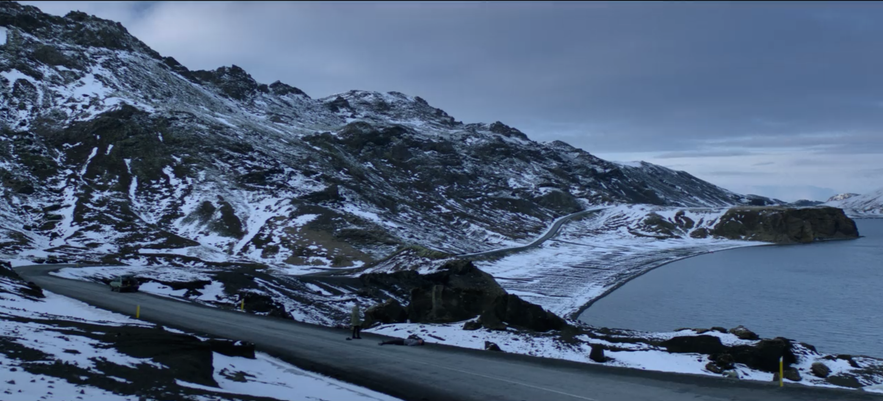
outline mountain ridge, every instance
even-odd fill
[[[876,218],[883,217],[883,187],[874,191],[864,194],[858,194],[850,193],[840,194],[830,198],[825,204],[826,205],[843,209],[850,217],[859,218]]]
[[[34,7],[1,3],[0,22],[8,34],[0,55],[0,126],[0,172],[7,204],[0,208],[2,253],[52,254],[119,262],[121,256],[142,260],[155,253],[180,253],[210,261],[225,260],[286,266],[358,266],[410,245],[451,253],[472,252],[528,242],[553,219],[595,205],[633,203],[687,207],[718,207],[782,204],[776,200],[750,195],[739,195],[681,172],[643,162],[634,166],[611,163],[561,141],[538,143],[519,130],[502,123],[462,123],[418,96],[355,90],[317,99],[286,83],[261,84],[239,66],[193,71],[147,47],[119,24],[73,11],[64,17],[48,16]]]

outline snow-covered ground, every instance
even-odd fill
[[[582,219],[566,223],[555,237],[531,250],[511,255],[498,260],[475,262],[476,266],[493,276],[504,289],[561,316],[574,316],[585,306],[628,280],[657,267],[676,260],[704,253],[740,247],[762,245],[766,243],[708,238],[694,238],[690,235],[697,230],[711,228],[726,210],[668,208],[645,205],[621,205],[606,209]],[[665,239],[657,239],[658,233],[650,232],[643,223],[650,214],[654,213],[669,222],[675,222],[678,211],[684,211],[683,215],[693,221],[692,228],[674,232],[675,236]]]
[[[696,234],[714,226],[725,210],[669,208],[646,205],[620,205],[607,208],[595,214],[563,225],[558,234],[536,248],[493,260],[477,261],[476,265],[493,276],[507,291],[562,316],[573,318],[585,306],[630,279],[652,269],[675,260],[704,253],[745,246],[758,246],[766,243],[717,239]],[[462,330],[463,321],[455,324],[396,324],[379,326],[366,331],[397,337],[406,337],[414,333],[431,342],[484,350],[486,340],[498,344],[504,351],[595,364],[588,357],[593,344],[615,347],[605,352],[612,360],[604,363],[609,365],[651,370],[712,375],[719,375],[707,370],[709,355],[668,353],[665,349],[645,343],[612,343],[585,335],[577,336],[574,342],[564,342],[555,334],[530,334],[518,331]],[[211,304],[230,303],[221,283],[212,280],[212,269],[191,269],[131,266],[125,267],[102,266],[64,269],[55,274],[62,277],[85,280],[108,278],[120,273],[133,273],[160,281],[180,282],[201,280],[210,281],[199,296],[184,296],[185,290],[175,290],[156,282],[142,284],[142,290],[156,294]],[[297,292],[310,297],[311,303],[293,299],[289,288],[256,279],[263,292],[279,302],[298,320],[323,325],[338,325],[317,308],[315,304],[333,304],[345,309],[348,302],[358,298],[357,291],[344,285],[301,283]],[[810,369],[814,361],[826,365],[834,374],[854,372],[859,369],[844,360],[828,357],[800,347],[801,354],[796,366],[802,378],[800,384],[832,386],[823,380],[812,375]],[[737,365],[735,370],[742,379],[769,381],[772,374]],[[687,330],[675,333],[633,332],[634,337],[663,340],[674,336],[695,335],[694,331]],[[756,341],[739,340],[733,334],[709,332],[704,334],[718,336],[725,345],[754,345]],[[853,363],[864,369],[883,369],[883,363],[876,359],[853,357]],[[860,384],[866,386],[883,385],[883,375],[865,375]],[[443,262],[437,260],[418,270],[428,272]],[[668,229],[662,230],[653,220],[666,222]],[[382,271],[379,265],[371,271]],[[426,259],[408,259],[412,262]]]
[[[154,325],[122,315],[102,310],[72,299],[44,291],[45,298],[34,298],[21,294],[22,283],[0,276],[0,365],[3,369],[3,379],[0,383],[0,399],[8,401],[97,399],[106,400],[132,400],[132,395],[111,391],[96,383],[94,376],[108,377],[119,383],[132,383],[123,378],[110,376],[103,370],[110,364],[123,367],[139,368],[146,365],[158,369],[167,368],[149,359],[133,357],[117,350],[113,345],[95,339],[95,331],[85,332],[76,324],[102,327],[127,326],[154,327]],[[327,399],[352,400],[396,400],[389,396],[303,370],[264,354],[256,353],[256,359],[229,356],[213,353],[214,378],[220,387],[212,387],[178,380],[179,387],[188,389],[185,398],[200,400],[228,399],[223,394],[258,396],[281,400]],[[62,366],[65,373],[53,376],[51,366]],[[71,377],[70,371],[80,372]]]
[[[864,194],[852,196],[847,196],[844,194],[833,197],[823,205],[841,208],[852,218],[883,218],[883,188]]]
[[[708,355],[683,353],[669,353],[665,349],[644,343],[611,342],[582,335],[577,336],[573,342],[561,341],[558,336],[522,332],[517,330],[499,331],[480,329],[472,331],[462,330],[465,321],[448,324],[420,324],[414,323],[382,325],[364,331],[393,337],[406,338],[415,334],[430,343],[442,344],[474,349],[485,349],[486,342],[495,343],[504,352],[567,360],[591,364],[600,364],[589,358],[592,344],[617,347],[615,351],[605,351],[604,355],[612,359],[602,364],[607,365],[646,370],[719,376],[721,374],[708,371],[705,366],[711,361]],[[832,376],[844,373],[853,373],[861,369],[883,369],[883,361],[869,358],[853,357],[853,362],[859,366],[853,366],[846,360],[829,360],[823,355],[798,345],[798,362],[792,366],[797,369],[801,377],[800,381],[784,380],[790,383],[827,387],[836,387],[811,374],[812,363],[818,362],[828,366]],[[630,337],[652,340],[664,340],[679,336],[696,336],[696,331],[687,329],[676,332],[656,333],[628,331]],[[771,381],[774,374],[750,368],[743,364],[735,364],[735,371],[743,380]],[[753,345],[759,341],[742,340],[732,334],[709,331],[701,334],[719,337],[724,346]],[[883,387],[883,373],[874,378],[862,382],[867,387]]]

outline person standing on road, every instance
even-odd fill
[[[357,301],[352,308],[351,314],[352,334],[352,339],[361,339],[360,334],[362,321],[361,320],[359,305]]]

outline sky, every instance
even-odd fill
[[[680,170],[739,193],[753,193],[791,201],[803,198],[821,200],[842,192],[866,193],[883,186],[883,23],[883,3],[871,2],[706,2],[326,2],[70,2],[25,2],[57,16],[75,9],[120,22],[134,35],[165,56],[172,56],[190,69],[211,69],[236,64],[264,84],[281,80],[317,98],[351,90],[396,91],[421,97],[465,123],[501,121],[522,131],[535,141],[561,140],[613,162],[642,160]]]

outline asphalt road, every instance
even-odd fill
[[[550,228],[541,236],[529,244],[522,246],[498,249],[474,253],[458,255],[459,258],[473,259],[502,256],[530,249],[539,245],[556,235],[564,224],[576,218],[579,218],[605,209],[608,207],[600,207],[589,209],[561,217],[553,222]]]
[[[253,342],[258,349],[303,368],[407,400],[512,400],[565,401],[656,400],[660,401],[703,400],[759,400],[770,401],[836,399],[841,400],[882,400],[879,396],[851,390],[820,389],[797,385],[779,388],[772,383],[751,382],[704,376],[644,371],[437,345],[414,347],[377,345],[384,337],[364,333],[363,340],[344,341],[349,332],[280,319],[212,308],[142,293],[114,293],[105,285],[48,276],[48,272],[60,266],[31,266],[16,269],[21,276],[51,292],[74,298],[104,309],[133,315],[137,305],[141,307],[141,319],[191,332]]]

